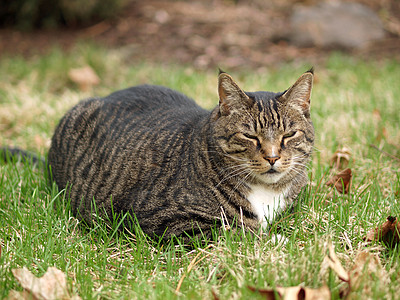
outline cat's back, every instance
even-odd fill
[[[131,114],[153,114],[163,110],[173,111],[176,114],[183,114],[193,112],[204,113],[206,111],[197,105],[194,100],[181,93],[166,87],[154,85],[140,85],[114,92],[103,98],[92,98],[81,102],[76,105],[66,114],[65,118],[72,118],[77,115],[82,114],[94,113],[96,115],[99,113],[107,113],[106,115],[111,117],[112,114],[121,109],[133,118],[136,116]]]
[[[166,87],[154,85],[139,85],[115,92],[102,99],[102,101],[106,107],[121,106],[126,110],[131,111],[136,111],[140,113],[150,113],[154,110],[166,109],[175,111],[178,113],[184,111],[188,111],[192,110],[203,111],[192,99],[181,93]]]
[[[95,98],[80,102],[69,111],[61,120],[54,133],[48,156],[49,162],[53,169],[53,176],[59,186],[63,188],[69,183],[79,181],[81,185],[87,186],[91,184],[82,182],[93,177],[96,172],[103,172],[105,181],[109,173],[106,169],[122,169],[127,159],[132,160],[141,156],[150,156],[155,151],[159,152],[162,146],[172,143],[173,139],[182,140],[182,136],[209,113],[197,105],[193,100],[178,92],[162,86],[146,85],[141,85],[118,91],[103,98]],[[79,194],[83,191],[75,191]]]
[[[200,107],[190,98],[183,94],[168,88],[162,86],[150,85],[141,85],[117,91],[103,98],[94,98],[83,101],[74,106],[61,120],[53,136],[51,152],[56,148],[60,148],[62,144],[75,143],[75,146],[80,143],[85,143],[97,137],[100,141],[105,140],[99,132],[108,136],[113,135],[114,141],[121,140],[126,140],[128,134],[133,135],[144,130],[150,130],[153,132],[176,130],[178,126],[181,127],[197,121],[209,113]]]

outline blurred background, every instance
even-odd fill
[[[190,65],[195,69],[226,68],[230,70],[238,68],[263,69],[273,65],[296,61],[305,61],[315,63],[328,57],[332,51],[339,51],[367,59],[400,58],[400,0],[315,1],[311,0],[196,0],[192,1],[162,0],[0,0],[0,55],[19,54],[24,56],[43,55],[53,47],[58,46],[65,50],[72,49],[77,42],[92,41],[110,49],[117,48],[123,51],[126,58],[132,63],[145,61],[179,63]]]

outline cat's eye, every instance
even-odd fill
[[[243,133],[243,136],[247,138],[248,139],[249,139],[256,143],[255,144],[258,150],[259,149],[261,148],[261,144],[260,140],[257,136],[245,133]]]
[[[291,131],[293,132],[290,132],[284,135],[283,136],[284,140],[286,138],[290,138],[294,136],[296,133],[296,131]]]
[[[258,140],[258,137],[257,136],[245,133],[243,133],[244,136],[249,139]]]

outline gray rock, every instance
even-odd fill
[[[306,7],[307,6],[296,7],[290,19],[291,29],[288,37],[290,42],[295,45],[302,47],[317,46],[324,48],[360,48],[365,46],[374,41],[384,38],[385,34],[382,23],[378,16],[370,9],[364,5],[357,3],[344,3],[343,2],[326,2],[320,3],[314,6]]]

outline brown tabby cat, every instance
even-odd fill
[[[302,75],[291,88],[282,93],[262,92],[244,92],[227,73],[220,72],[218,85],[219,105],[210,112],[199,107],[195,102],[184,95],[165,87],[146,85],[139,86],[116,92],[102,99],[92,99],[79,103],[63,117],[54,134],[48,156],[54,180],[61,189],[67,188],[70,194],[74,214],[88,223],[92,223],[95,213],[109,217],[113,214],[123,214],[128,212],[135,216],[143,231],[150,236],[172,236],[209,234],[214,225],[226,220],[230,222],[236,219],[247,228],[256,230],[261,225],[265,227],[281,212],[291,207],[301,189],[307,182],[306,167],[313,147],[314,130],[310,117],[310,100],[313,78],[312,69]],[[125,226],[131,226],[131,219],[125,219]]]

